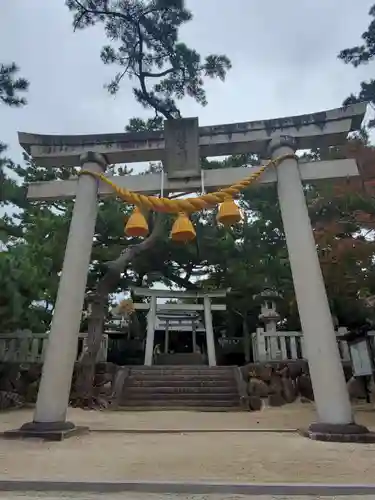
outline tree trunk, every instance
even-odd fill
[[[121,274],[136,256],[151,249],[155,244],[161,235],[163,226],[163,214],[157,214],[154,227],[149,237],[142,242],[134,246],[130,246],[115,260],[107,263],[108,271],[99,282],[93,299],[91,312],[88,323],[88,327],[87,350],[84,352],[79,364],[76,377],[75,392],[72,398],[72,405],[85,408],[92,408],[106,406],[106,401],[99,398],[94,395],[94,389],[95,367],[104,329],[104,324],[108,302],[108,296],[115,288],[120,278]]]
[[[96,361],[100,347],[104,326],[104,322],[106,314],[106,309],[108,301],[108,296],[115,282],[115,275],[107,273],[98,285],[96,293],[93,299],[91,312],[88,324],[88,333],[86,351],[83,352],[77,370],[75,390],[76,390],[76,397],[74,402],[74,406],[89,408],[96,405],[101,406],[100,402],[95,400],[93,392],[94,387],[95,369]],[[113,277],[113,279],[108,278]]]

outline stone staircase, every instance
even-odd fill
[[[241,410],[240,399],[236,382],[234,367],[183,366],[155,366],[143,367],[129,367],[128,375],[124,382],[123,389],[118,402],[120,410],[189,410],[212,411],[232,411]]]

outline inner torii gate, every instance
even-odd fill
[[[360,128],[367,106],[362,103],[328,111],[286,118],[203,127],[198,127],[198,118],[165,121],[164,132],[153,132],[63,136],[18,133],[20,144],[38,165],[49,168],[81,166],[85,171],[104,172],[108,164],[141,161],[162,161],[165,173],[163,183],[164,192],[191,192],[200,188],[203,178],[206,191],[231,184],[256,171],[257,167],[209,170],[201,172],[199,158],[250,152],[273,158],[290,155],[281,161],[277,169],[268,169],[260,179],[260,183],[277,183],[277,190],[314,392],[319,422],[311,424],[307,434],[314,439],[346,440],[363,436],[370,440],[367,429],[354,423],[351,407],[335,338],[334,329],[303,190],[302,182],[316,182],[341,177],[358,176],[357,164],[353,159],[299,163],[294,154],[296,150],[343,144],[349,132]],[[74,424],[66,421],[66,417],[79,328],[98,207],[97,199],[111,194],[111,188],[88,175],[66,181],[33,183],[28,188],[28,199],[36,200],[75,199],[75,203],[60,282],[33,422],[25,424],[17,433],[54,439],[76,432]],[[160,175],[113,177],[114,182],[119,186],[143,193],[159,193]]]
[[[208,360],[209,366],[216,366],[216,358],[212,315],[212,311],[226,311],[226,304],[211,304],[211,298],[225,298],[228,290],[219,290],[205,293],[197,291],[193,292],[170,291],[133,287],[134,294],[138,296],[150,298],[150,303],[135,304],[135,309],[147,310],[147,326],[145,352],[145,365],[151,366],[153,362],[154,338],[157,313],[164,310],[184,312],[190,311],[193,312],[198,312],[202,311],[204,314],[205,332]],[[203,299],[203,304],[191,304],[185,303],[157,305],[157,298]]]

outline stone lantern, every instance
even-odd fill
[[[277,303],[282,297],[275,288],[270,286],[266,283],[265,287],[261,293],[253,297],[259,304],[260,302],[261,311],[258,317],[264,325],[264,328],[257,328],[257,347],[257,360],[279,359],[282,357],[280,339],[277,335],[277,323],[280,319],[280,316],[277,311]]]
[[[261,312],[258,317],[262,322],[265,326],[266,333],[277,333],[277,323],[280,319],[280,315],[277,311],[277,301],[283,298],[275,289],[266,285],[263,291],[258,296],[261,300]]]

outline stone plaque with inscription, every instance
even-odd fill
[[[164,123],[165,147],[165,156],[163,165],[169,179],[181,179],[191,177],[200,177],[199,135],[198,118],[184,118],[180,119],[166,120]]]

